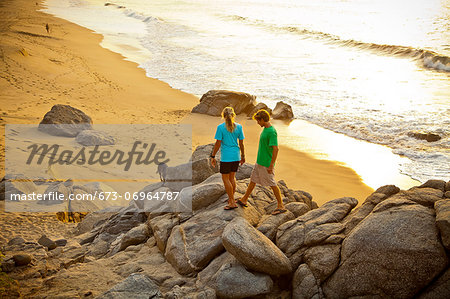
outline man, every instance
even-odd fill
[[[274,167],[277,157],[279,151],[277,137],[277,132],[270,122],[270,115],[266,110],[260,109],[252,116],[263,129],[260,135],[257,159],[255,166],[252,172],[247,190],[245,194],[237,203],[244,207],[248,206],[247,201],[256,184],[258,184],[271,187],[277,200],[277,208],[271,215],[275,215],[283,213],[287,211],[282,201],[280,190],[274,178]]]

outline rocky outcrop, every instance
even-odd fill
[[[272,109],[268,107],[265,103],[259,103],[246,115],[251,118],[257,111],[263,109],[267,111],[271,116],[272,114]]]
[[[278,183],[288,213],[270,215],[277,203],[272,191],[269,187],[256,186],[248,201],[248,206],[229,211],[223,209],[228,199],[221,184],[221,174],[214,173],[180,193],[192,195],[192,211],[185,212],[140,211],[132,201],[128,207],[109,208],[88,214],[73,232],[72,237],[51,237],[46,240],[27,241],[18,235],[2,247],[2,270],[22,284],[25,295],[56,297],[100,296],[99,298],[124,295],[130,298],[144,296],[171,298],[339,298],[366,297],[413,298],[446,298],[449,291],[450,204],[444,193],[449,192],[450,182],[432,180],[408,190],[402,190],[392,185],[380,187],[358,206],[356,199],[349,197],[338,198],[318,207],[308,192],[290,189],[283,180]],[[61,184],[71,192],[78,190],[89,193],[107,187],[97,183],[81,186],[65,181]],[[243,168],[236,185],[236,199],[247,190],[250,166]],[[146,186],[144,190],[171,190],[161,182]]]
[[[192,113],[197,113],[206,114],[214,116],[220,116],[222,111],[225,107],[229,106],[233,107],[236,114],[244,113],[248,113],[255,107],[256,101],[255,102],[256,97],[247,93],[230,91],[222,90],[211,90],[204,94],[201,98],[199,104],[192,109]]]
[[[244,218],[236,217],[225,228],[222,235],[222,242],[225,248],[239,261],[249,269],[271,275],[282,275],[292,272],[292,266],[289,260],[280,249],[276,247],[274,243],[260,232],[250,225]]]
[[[103,299],[114,298],[122,299],[143,298],[163,298],[156,283],[146,276],[138,273],[133,273],[122,282],[116,285],[112,288],[106,292],[95,298]]]
[[[273,109],[272,116],[275,119],[282,119],[289,120],[294,118],[294,113],[293,115],[292,107],[288,104],[285,103],[281,101],[279,102],[277,102],[276,107]]]
[[[82,145],[86,146],[105,145],[114,145],[115,143],[115,138],[105,132],[100,131],[96,130],[84,130],[79,133],[76,137],[75,141]]]
[[[425,140],[428,142],[433,142],[438,141],[442,139],[442,137],[437,134],[429,132],[409,132],[407,135],[410,137],[420,140]]]
[[[82,111],[73,107],[66,105],[57,104],[53,106],[51,110],[45,114],[43,119],[38,126],[38,130],[45,132],[51,135],[60,136],[73,137],[77,136],[80,132],[84,130],[88,130],[92,129],[92,119]]]

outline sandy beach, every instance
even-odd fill
[[[193,124],[193,146],[213,142],[214,127],[222,121],[218,117],[190,114],[190,110],[199,102],[197,97],[171,88],[168,84],[145,76],[145,72],[134,63],[124,60],[122,56],[105,49],[99,45],[102,37],[82,27],[38,11],[41,6],[25,1],[9,1],[1,9],[2,21],[2,62],[1,86],[2,92],[0,96],[2,127],[6,123],[39,123],[43,116],[55,104],[67,104],[79,109],[92,117],[94,124],[119,124],[132,123],[151,124],[183,122]],[[320,205],[329,200],[344,196],[350,196],[362,200],[374,190],[364,184],[358,174],[350,168],[340,165],[336,162],[317,159],[307,153],[282,146],[277,166],[277,179],[283,179],[294,188],[309,192]],[[237,119],[245,124],[247,161],[253,164],[256,156],[259,127],[252,121],[242,116]],[[2,140],[1,163],[4,159],[4,134]],[[275,126],[288,126],[281,122],[275,122]],[[50,29],[47,33],[46,23]]]
[[[38,124],[54,104],[66,104],[81,110],[91,117],[94,124],[187,124],[192,126],[192,148],[213,142],[215,128],[223,121],[219,118],[190,112],[199,101],[198,97],[170,87],[167,83],[149,77],[136,63],[128,61],[122,56],[100,46],[103,37],[88,29],[39,11],[43,7],[41,1],[5,0],[0,5],[0,29],[1,33],[0,58],[0,124],[2,128],[0,139],[0,178],[5,175],[5,124]],[[116,226],[119,233],[148,228],[152,219],[142,222],[134,212],[123,218],[108,219],[108,215],[90,214],[91,218],[78,227],[76,223],[64,223],[57,219],[54,213],[19,213],[5,212],[4,201],[0,201],[0,248],[14,237],[22,237],[31,247],[43,234],[53,240],[64,239],[69,242],[67,246],[51,252],[43,247],[35,252],[29,251],[44,269],[42,274],[33,267],[23,266],[31,272],[15,272],[25,293],[53,297],[77,298],[99,295],[133,273],[143,272],[161,285],[164,292],[173,291],[174,297],[182,285],[195,289],[196,279],[189,275],[204,268],[223,248],[211,253],[220,239],[226,218],[235,214],[251,220],[253,226],[271,216],[257,213],[254,207],[240,208],[232,212],[222,210],[227,195],[223,195],[196,215],[190,230],[174,229],[172,250],[200,257],[211,255],[210,259],[193,271],[182,274],[167,258],[172,240],[168,240],[173,228],[188,224],[187,219],[179,219],[170,215],[159,223],[167,235],[162,250],[156,235],[123,248],[103,259],[101,252],[121,247],[123,234],[103,234],[104,240],[97,239],[92,245],[91,231],[98,223],[105,224],[104,230]],[[326,215],[325,227],[331,223],[330,243],[320,247],[333,248],[331,253],[319,251],[311,255],[311,260],[327,263],[328,256],[336,251],[336,268],[339,263],[344,230],[348,234],[379,202],[399,192],[398,187],[388,186],[367,201],[371,209],[364,209],[342,221],[353,208],[360,204],[377,188],[384,184],[398,184],[403,190],[420,183],[398,173],[392,152],[386,147],[351,140],[299,120],[291,122],[273,120],[273,124],[279,132],[280,151],[275,169],[276,180],[284,180],[289,188],[308,192],[320,207],[331,200],[341,198],[324,207],[318,215]],[[408,227],[393,243],[414,236],[399,255],[398,260],[403,261],[412,248],[419,248],[416,255],[411,254],[411,264],[417,263],[417,257],[433,250],[421,247],[432,243],[421,241],[439,237],[435,230],[436,216],[434,210],[422,224],[425,214],[421,209],[418,218],[402,216],[390,226],[376,220],[378,227],[369,229],[367,240],[379,240],[375,232],[381,232],[381,237],[391,238],[390,227]],[[244,126],[246,162],[255,164],[261,127],[245,115],[239,115],[236,120]],[[448,182],[437,186],[403,192],[407,212],[411,199],[430,205],[444,198],[444,192],[448,190]],[[448,262],[444,250],[439,247],[436,256],[428,255],[417,268],[426,269],[433,262],[442,266]],[[274,199],[264,195],[263,189],[256,189],[268,201],[259,209],[274,208]],[[287,248],[298,239],[294,230],[292,237],[287,233],[282,245]],[[429,236],[415,238],[423,227],[429,228]],[[384,247],[375,253],[373,265],[384,255]],[[243,194],[247,181],[239,181],[238,193]],[[389,242],[383,240],[366,247],[373,248]],[[350,281],[336,282],[338,290]],[[288,298],[291,291],[285,285],[284,298]],[[188,259],[181,255],[172,258],[183,262]],[[87,246],[97,255],[85,255]],[[399,281],[404,282],[404,273],[399,272]],[[425,281],[429,274],[425,273],[419,279]],[[386,211],[386,218],[392,217],[393,212]],[[360,277],[368,270],[362,267]],[[82,247],[79,242],[90,239]],[[400,263],[398,269],[409,268]],[[368,281],[372,281],[374,276],[370,272]],[[439,268],[430,279],[439,274]],[[397,254],[396,246],[391,250]],[[301,206],[307,204],[292,202]]]

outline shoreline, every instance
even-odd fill
[[[141,123],[188,123],[193,125],[193,148],[200,144],[213,142],[214,130],[216,125],[221,122],[220,118],[189,113],[199,100],[196,96],[171,88],[167,83],[146,76],[145,70],[122,55],[102,47],[103,36],[91,30],[52,15],[37,10],[42,8],[42,0],[40,6],[22,0],[16,0],[14,4],[19,4],[23,9],[5,30],[3,55],[8,67],[2,76],[2,93],[0,97],[2,126],[6,123],[38,123],[54,104],[67,104],[79,109],[92,117],[94,124]],[[357,198],[361,202],[376,188],[367,186],[356,171],[341,162],[333,161],[333,157],[326,159],[321,159],[307,151],[295,149],[294,143],[287,142],[287,146],[281,146],[282,154],[277,162],[276,180],[285,180],[290,187],[311,193],[319,206],[328,201],[339,197],[350,196]],[[239,116],[238,121],[245,123],[247,141],[246,146],[248,162],[253,164],[256,157],[258,130],[252,121],[246,120],[244,116]],[[277,129],[287,136],[288,125],[275,121]],[[1,141],[2,147],[0,162],[4,164],[4,133]],[[44,24],[49,24],[50,31],[48,34]],[[297,168],[291,167],[293,163],[300,166]],[[0,174],[4,176],[4,166]],[[9,2],[6,7],[14,5]]]

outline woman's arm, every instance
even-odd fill
[[[221,144],[221,140],[216,140],[213,150],[210,156],[211,165],[214,167],[216,166],[216,162],[215,155],[218,151],[220,148]]]
[[[239,140],[239,145],[241,154],[241,158],[240,165],[244,164],[245,162],[245,153],[244,144],[243,140]]]

